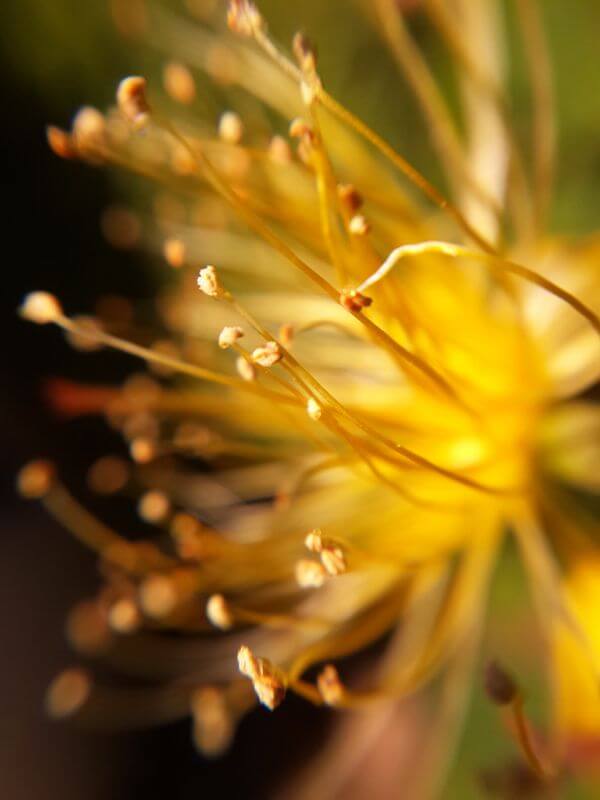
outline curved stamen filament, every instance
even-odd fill
[[[357,291],[363,291],[381,280],[404,258],[426,254],[440,254],[454,259],[462,257],[482,262],[492,269],[497,269],[503,272],[516,275],[526,281],[535,285],[566,303],[589,322],[600,336],[600,317],[591,309],[575,296],[552,281],[524,266],[501,257],[479,252],[463,246],[440,241],[429,241],[415,244],[403,245],[393,250],[378,270],[359,286]]]

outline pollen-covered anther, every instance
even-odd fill
[[[236,369],[240,377],[247,382],[251,382],[255,380],[256,376],[256,370],[253,364],[244,357],[240,355],[236,360]]]
[[[348,224],[348,231],[354,236],[365,236],[370,232],[371,228],[370,224],[362,214],[355,214],[350,220]]]
[[[364,200],[362,196],[352,184],[339,184],[337,187],[338,198],[353,215],[362,207]]]
[[[327,572],[322,563],[308,559],[301,559],[296,563],[295,570],[295,575],[296,581],[301,588],[319,588],[323,586],[327,577]]]
[[[221,349],[227,349],[233,346],[238,340],[244,336],[244,332],[242,328],[238,326],[225,326],[221,331],[218,338],[218,344]]]
[[[241,117],[235,111],[226,111],[220,117],[218,125],[218,133],[221,140],[229,144],[239,144],[242,139],[244,132],[244,126]]]
[[[360,313],[365,308],[369,307],[372,303],[372,298],[366,296],[354,289],[343,289],[340,294],[339,301],[342,306],[353,313]]]
[[[147,101],[146,94],[146,89],[147,83],[144,77],[137,76],[129,76],[121,81],[118,86],[116,96],[119,109],[126,118],[137,127],[141,127],[145,125],[149,119],[150,107]]]
[[[328,574],[332,576],[337,576],[346,572],[347,568],[346,558],[343,549],[337,545],[331,544],[324,544],[320,555],[322,564]]]
[[[322,531],[319,529],[312,529],[306,536],[304,542],[306,548],[311,552],[315,554],[321,554],[323,547],[323,540]]]
[[[268,341],[265,345],[257,348],[252,352],[252,361],[262,367],[269,368],[278,363],[283,357],[283,351],[277,342],[273,341]]]
[[[320,694],[326,704],[334,707],[339,705],[343,700],[345,689],[339,677],[337,670],[333,665],[329,664],[324,667],[317,677],[317,687]]]
[[[322,409],[319,403],[312,397],[310,397],[307,402],[306,408],[307,414],[312,421],[317,421],[321,419],[322,413]]]
[[[83,106],[76,114],[73,120],[72,127],[72,131],[73,139],[78,149],[82,151],[91,149],[96,150],[102,147],[106,144],[106,121],[104,116],[98,109],[88,106]]]
[[[255,4],[249,0],[230,0],[227,15],[227,22],[229,29],[240,35],[250,37],[265,27],[264,19],[258,10]]]
[[[46,324],[56,322],[62,315],[62,309],[60,304],[56,297],[49,293],[41,291],[37,291],[28,294],[24,299],[19,309],[19,313],[23,318],[28,320],[37,324]]]
[[[165,520],[169,514],[171,506],[168,497],[162,492],[158,490],[152,490],[143,494],[139,500],[138,505],[138,512],[141,518],[147,522],[152,524],[156,524]]]
[[[23,497],[29,499],[40,499],[46,495],[52,487],[55,479],[55,468],[51,462],[43,460],[36,460],[30,462],[21,468],[17,476],[16,484],[19,494]]]
[[[208,598],[205,611],[207,618],[212,625],[221,630],[226,631],[231,629],[234,624],[234,618],[230,608],[226,600],[222,594],[215,594]]]
[[[78,154],[75,144],[71,135],[67,132],[55,126],[49,125],[46,129],[46,135],[49,147],[59,158],[70,159],[77,158]]]
[[[193,76],[187,66],[179,62],[171,61],[163,67],[163,85],[168,95],[177,102],[186,105],[192,104],[196,96],[196,86]]]
[[[200,270],[197,280],[197,284],[200,290],[205,294],[210,297],[217,299],[224,297],[225,291],[221,284],[215,267],[211,265],[208,265]]]
[[[195,745],[204,756],[213,757],[220,755],[226,750],[231,741],[234,730],[233,720],[229,710],[224,692],[218,688],[204,687],[194,692],[191,699],[191,708],[194,726],[193,732]]]
[[[264,658],[256,657],[248,647],[244,645],[238,650],[238,667],[241,673],[246,676],[252,681],[254,689],[260,702],[271,710],[275,709],[285,697],[286,687],[279,672],[271,662]]]
[[[177,269],[181,268],[185,264],[186,258],[186,247],[182,240],[175,238],[168,238],[163,245],[163,254],[167,262],[172,268]]]

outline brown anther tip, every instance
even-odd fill
[[[235,111],[226,111],[220,117],[218,125],[218,133],[221,140],[229,144],[239,144],[242,139],[244,132],[244,126],[241,117]]]
[[[364,202],[364,199],[352,184],[339,184],[337,187],[337,193],[340,200],[348,209],[353,215],[361,208]]]
[[[16,484],[19,494],[23,497],[29,499],[40,499],[46,495],[52,487],[55,477],[55,468],[51,462],[43,460],[35,460],[22,467],[17,476]]]
[[[219,280],[215,266],[208,265],[200,270],[197,280],[197,284],[200,290],[206,295],[215,299],[223,297],[225,292]]]
[[[196,85],[192,74],[188,68],[183,64],[178,62],[170,61],[163,67],[163,85],[168,95],[175,101],[184,105],[190,105],[194,100],[196,96]]]
[[[148,121],[150,110],[146,97],[146,89],[147,83],[145,78],[138,76],[130,76],[123,79],[118,86],[116,96],[118,107],[125,117],[137,127],[141,127]]]
[[[270,368],[279,362],[283,357],[283,353],[280,346],[274,341],[268,341],[265,345],[257,348],[252,353],[252,361],[260,366],[264,368]]]
[[[43,291],[36,291],[26,295],[18,311],[21,317],[37,324],[46,324],[56,322],[62,315],[62,309],[60,303],[54,295]]]
[[[229,29],[240,35],[248,37],[254,35],[254,33],[264,29],[264,20],[255,5],[251,0],[230,0],[227,15],[227,22]]]
[[[354,289],[343,289],[340,294],[339,301],[342,306],[353,313],[360,313],[365,308],[369,307],[372,303],[372,298],[366,296]]]
[[[316,49],[308,37],[303,32],[298,32],[293,36],[292,45],[293,52],[299,65],[303,71],[307,71],[314,72],[316,65]]]
[[[317,677],[317,687],[320,694],[326,704],[330,706],[338,706],[342,701],[344,694],[344,688],[336,668],[330,664],[324,667]]]
[[[314,421],[320,420],[322,413],[322,409],[319,403],[312,397],[310,397],[307,402],[306,409],[308,417]]]
[[[185,264],[186,258],[186,251],[185,244],[180,239],[170,238],[165,241],[163,245],[163,254],[167,262],[172,268],[177,269],[181,268]]]
[[[244,332],[242,328],[238,326],[225,326],[221,331],[218,338],[218,344],[221,349],[227,349],[233,346],[238,340],[244,336]]]
[[[45,704],[47,712],[52,718],[63,718],[71,716],[81,709],[88,699],[92,689],[91,680],[87,672],[79,668],[72,668],[60,673],[51,683],[46,692]]]
[[[71,135],[65,131],[55,126],[49,125],[46,129],[46,135],[48,144],[51,150],[58,156],[65,159],[72,159],[77,158],[78,154]]]
[[[102,495],[111,495],[123,489],[129,480],[129,466],[126,460],[119,457],[107,455],[100,458],[91,465],[86,476],[87,483],[90,489],[95,492]]]
[[[231,629],[234,623],[234,619],[226,600],[222,594],[214,594],[208,599],[205,610],[207,618],[212,625],[221,630],[226,631]]]
[[[496,661],[490,661],[486,667],[484,677],[484,686],[487,694],[491,701],[498,705],[504,706],[513,702],[518,697],[518,688],[511,675]]]

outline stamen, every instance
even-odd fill
[[[339,675],[334,665],[328,664],[324,668],[319,674],[317,678],[317,688],[326,705],[334,707],[338,706],[342,703],[345,693],[345,688],[340,680]]]
[[[216,757],[224,753],[231,742],[234,732],[234,726],[232,716],[227,704],[224,692],[216,688],[205,687],[194,692],[191,701],[191,707],[194,725],[194,742],[201,753],[206,757]]]
[[[163,249],[164,256],[167,262],[172,268],[177,269],[181,268],[186,263],[186,249],[184,243],[178,239],[167,239],[164,244]]]
[[[108,614],[108,623],[112,629],[117,633],[125,635],[134,633],[139,629],[142,623],[142,618],[138,607],[132,598],[122,598],[114,603],[110,608]]]
[[[92,687],[92,682],[89,674],[82,669],[75,668],[64,671],[56,677],[47,690],[45,702],[47,712],[52,718],[62,719],[73,715],[85,704],[91,693]]]
[[[215,266],[208,265],[200,270],[197,280],[197,285],[202,292],[208,296],[215,299],[219,299],[225,296],[225,292],[219,280]]]
[[[218,128],[219,137],[226,143],[236,145],[241,142],[244,132],[244,126],[241,117],[235,111],[227,111],[222,114],[219,121]]]
[[[148,122],[150,109],[146,97],[146,81],[143,77],[137,76],[131,76],[122,80],[119,85],[117,91],[117,103],[119,108],[125,117],[137,128],[143,127]]]
[[[234,346],[237,341],[244,336],[244,332],[242,328],[238,326],[226,326],[221,331],[218,338],[218,344],[221,349],[227,349]]]
[[[286,687],[281,674],[268,659],[256,657],[247,646],[242,646],[238,652],[238,665],[240,672],[251,679],[254,688],[260,702],[271,710],[275,709],[285,698]]]
[[[263,346],[256,348],[252,353],[252,361],[260,366],[264,368],[270,368],[279,362],[283,357],[283,353],[281,348],[276,341],[269,341]]]
[[[324,566],[319,562],[307,559],[302,559],[297,562],[295,569],[295,575],[296,581],[301,588],[319,588],[323,586],[327,576],[327,572]]]
[[[163,84],[166,91],[175,101],[185,105],[190,105],[195,100],[196,94],[196,87],[194,79],[190,71],[185,65],[178,62],[171,61],[166,64],[163,71]]]
[[[234,617],[224,596],[220,594],[214,594],[208,600],[206,606],[206,617],[214,626],[221,630],[226,631],[231,629],[234,624]]]
[[[29,463],[22,467],[17,476],[17,490],[24,498],[31,499],[40,499],[47,495],[51,489],[55,478],[55,470],[54,466],[50,461],[38,460]]]
[[[166,519],[169,514],[171,507],[170,502],[165,493],[157,490],[152,490],[143,494],[138,503],[138,512],[141,518],[147,522],[154,524],[162,522]]]
[[[322,409],[318,402],[312,397],[309,397],[306,408],[307,414],[312,421],[319,421],[322,415]]]
[[[56,323],[62,315],[62,309],[58,300],[51,294],[46,292],[38,291],[26,295],[19,309],[19,313],[23,318],[38,324]]]

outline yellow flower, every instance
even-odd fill
[[[122,166],[159,184],[145,240],[179,275],[157,304],[166,333],[151,347],[111,333],[109,321],[87,326],[65,315],[51,296],[37,292],[27,298],[21,312],[35,322],[54,322],[73,335],[139,355],[163,380],[137,379],[114,391],[59,385],[56,401],[78,410],[103,409],[130,442],[143,519],[170,531],[170,544],[134,544],[98,522],[71,497],[45,464],[29,465],[19,479],[25,495],[39,495],[78,537],[99,552],[109,582],[96,603],[70,625],[74,645],[103,655],[163,684],[147,692],[142,712],[138,696],[121,698],[123,716],[134,721],[194,714],[196,742],[211,755],[227,746],[236,720],[257,700],[274,709],[291,690],[313,702],[352,708],[412,694],[440,673],[453,688],[450,707],[472,679],[494,564],[503,539],[514,536],[522,555],[547,639],[555,647],[557,731],[565,739],[574,726],[596,736],[600,727],[598,692],[600,641],[588,608],[597,605],[594,528],[563,486],[598,490],[600,413],[580,395],[600,376],[598,239],[576,243],[545,237],[543,227],[552,185],[554,126],[547,57],[535,4],[518,3],[530,64],[534,105],[532,146],[524,150],[509,121],[500,5],[492,0],[459,0],[455,16],[443,0],[422,3],[453,56],[466,134],[463,138],[396,2],[364,3],[421,104],[452,195],[450,201],[369,127],[326,92],[308,39],[295,36],[292,61],[273,42],[258,8],[246,0],[233,0],[228,13],[230,31],[199,24],[194,35],[173,16],[156,16],[165,42],[176,41],[180,61],[167,63],[164,75],[166,97],[140,77],[128,77],[118,88],[118,107],[103,115],[79,112],[72,133],[49,129],[49,142],[58,155]],[[225,110],[214,132],[193,114],[197,94],[191,67],[202,69],[223,86],[240,86],[252,95],[241,114]],[[54,714],[94,713],[112,697],[76,673],[62,677],[49,694]],[[367,687],[353,691],[329,663],[361,649],[393,630],[386,654]],[[553,771],[534,753],[517,690],[512,708],[522,751],[543,779]],[[289,121],[289,136],[267,122],[265,105]],[[175,642],[162,634],[173,629],[196,635]],[[112,472],[97,468],[95,484],[106,485]],[[212,464],[211,471],[191,469],[189,458]],[[575,714],[572,697],[594,698]],[[311,667],[326,664],[316,680],[305,675]]]

